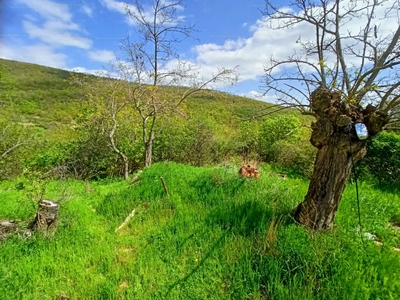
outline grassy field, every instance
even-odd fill
[[[126,181],[108,181],[86,182],[79,181],[49,182],[45,197],[57,200],[63,196],[57,232],[51,237],[35,236],[29,240],[16,236],[0,243],[0,299],[58,299],[62,294],[74,299],[400,299],[400,254],[392,249],[400,245],[400,230],[389,221],[400,221],[400,200],[395,191],[378,191],[365,184],[360,184],[360,195],[362,232],[376,235],[384,246],[378,246],[371,240],[360,238],[355,187],[351,183],[346,189],[337,215],[335,229],[328,233],[312,233],[293,223],[289,216],[291,209],[304,198],[307,188],[307,181],[290,177],[286,180],[274,175],[267,165],[261,168],[261,178],[257,181],[237,177],[237,167],[198,168],[172,163],[161,163],[144,170],[137,184],[131,185]],[[23,220],[34,218],[35,206],[27,197],[29,182],[22,180],[0,183],[0,218]],[[135,214],[128,224],[119,231],[114,232],[134,208]],[[165,195],[160,179],[162,175],[169,190],[169,196]]]

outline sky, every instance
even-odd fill
[[[121,1],[113,0],[75,0],[69,1],[47,0],[4,0],[2,6],[0,41],[0,58],[33,63],[58,68],[93,73],[107,66],[109,62],[115,60],[115,54],[119,55],[120,40],[134,31],[134,24],[127,18]],[[272,53],[273,49],[268,49],[269,43],[263,43],[263,38],[257,37],[262,15],[260,10],[264,9],[264,0],[247,1],[239,0],[193,0],[184,2],[185,8],[178,13],[186,18],[186,22],[194,25],[196,30],[194,37],[175,46],[181,58],[194,62],[204,70],[200,73],[212,72],[218,68],[233,68],[238,66],[239,82],[228,90],[232,93],[252,97],[260,92],[260,82],[267,53]],[[283,5],[284,1],[277,2]],[[227,55],[226,51],[232,51]]]
[[[95,73],[114,61],[116,55],[120,56],[120,41],[129,34],[135,38],[135,25],[126,16],[123,2],[116,0],[73,0],[69,1],[53,0],[0,0],[1,5],[0,18],[0,58],[33,63],[68,70],[74,70],[82,72]],[[236,67],[239,75],[237,84],[229,88],[223,86],[219,87],[231,93],[272,102],[275,96],[269,95],[262,98],[257,98],[262,90],[262,81],[264,69],[272,55],[277,58],[286,58],[297,48],[296,40],[312,35],[306,28],[300,26],[284,31],[274,31],[267,28],[265,20],[261,11],[266,8],[264,0],[190,0],[184,1],[185,7],[178,11],[179,16],[185,18],[185,24],[193,24],[198,32],[194,32],[195,39],[188,39],[176,45],[176,49],[181,59],[199,67],[199,76],[205,79],[219,68],[232,69]],[[277,7],[284,7],[288,0],[274,0]],[[355,20],[350,25],[358,30],[362,24]],[[152,1],[143,0],[143,5]]]

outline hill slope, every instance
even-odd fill
[[[36,124],[44,126],[52,122],[70,123],[79,112],[79,104],[83,97],[82,92],[72,84],[71,73],[68,71],[32,64],[0,59],[0,66],[3,70],[11,79],[7,82],[0,78],[0,97],[10,99],[13,104],[8,108],[12,108],[13,114],[6,106],[0,113],[3,118],[7,115],[12,115],[12,120],[18,122],[24,122]],[[267,103],[248,98],[215,92],[204,92],[193,96],[188,99],[187,106],[191,115],[197,115],[201,117],[205,115],[214,117],[221,123],[229,122],[229,119],[233,117],[244,118],[249,118],[257,114],[260,110],[265,109],[272,105]],[[13,86],[10,90],[10,80]],[[89,76],[95,80],[96,76]],[[7,97],[5,94],[7,89]]]
[[[61,166],[68,171],[68,175],[78,178],[92,178],[100,174],[104,176],[121,176],[122,157],[111,146],[110,138],[111,120],[108,107],[99,93],[109,82],[92,75],[85,75],[37,65],[0,59],[0,134],[2,138],[0,142],[0,178],[9,178],[20,175],[23,169],[46,173]],[[272,106],[272,104],[243,97],[208,90],[204,90],[190,96],[181,106],[182,114],[173,114],[158,118],[157,129],[163,128],[158,134],[153,147],[154,161],[173,161],[200,166],[230,161],[280,160],[286,165],[296,165],[308,173],[310,163],[313,158],[313,149],[298,150],[293,143],[308,145],[309,130],[301,125],[310,121],[294,110],[287,110],[276,115],[277,123],[263,124],[271,120],[271,116],[246,122]],[[128,158],[131,171],[142,167],[144,154],[142,131],[142,121],[134,107],[127,105],[118,116],[118,125],[116,130],[114,143]],[[77,76],[84,78],[85,82],[94,83],[89,93],[93,96],[89,101],[81,88],[72,82]],[[162,87],[164,99],[169,99],[172,93],[180,95],[184,87]],[[292,142],[272,147],[275,142],[290,138]],[[287,149],[291,151],[288,156]]]

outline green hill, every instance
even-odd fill
[[[121,176],[121,157],[111,148],[109,137],[111,122],[98,90],[94,90],[96,100],[88,100],[88,91],[84,92],[76,83],[76,79],[83,80],[93,86],[101,87],[112,80],[88,75],[31,64],[0,59],[0,129],[3,133],[0,145],[0,177],[7,178],[20,175],[23,171],[47,173],[62,166],[70,176],[77,178],[91,178],[100,174],[104,176]],[[163,129],[157,136],[154,146],[154,162],[168,160],[200,166],[225,162],[270,161],[281,161],[283,165],[299,165],[300,173],[308,174],[314,151],[308,144],[309,130],[301,125],[310,123],[308,118],[300,115],[295,109],[282,111],[272,117],[253,118],[274,108],[272,104],[247,98],[209,90],[204,90],[190,96],[180,108],[180,113],[172,113],[160,117],[156,126]],[[117,145],[128,157],[131,171],[142,167],[144,149],[142,137],[142,122],[133,106],[129,104],[119,118],[115,139]],[[168,95],[182,93],[183,87],[162,87],[164,95],[168,100]],[[293,143],[307,145],[303,151],[293,147]],[[286,146],[290,148],[289,155],[282,153]],[[275,144],[283,140],[292,144]]]
[[[71,73],[67,71],[33,64],[1,59],[0,60],[0,66],[6,74],[10,77],[10,81],[6,82],[0,79],[0,97],[10,99],[11,104],[4,106],[0,113],[2,118],[10,115],[10,107],[13,111],[11,119],[16,122],[24,122],[44,126],[52,122],[69,123],[79,114],[79,105],[83,98],[82,92],[72,84]],[[215,117],[221,123],[230,122],[231,119],[236,117],[244,119],[249,118],[255,115],[261,110],[268,108],[271,104],[256,100],[222,93],[205,91],[205,92],[191,96],[187,104],[190,114],[195,115],[206,115]],[[88,75],[94,81],[96,76]],[[8,86],[7,97],[5,94],[6,86]],[[9,89],[11,80],[13,88]],[[82,74],[74,73],[81,76]]]

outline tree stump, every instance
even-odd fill
[[[13,220],[0,220],[0,241],[4,240],[7,236],[11,234],[16,230],[18,226],[18,222],[17,222]]]
[[[39,204],[37,213],[35,219],[30,227],[34,230],[37,230],[41,232],[45,232],[50,231],[55,229],[58,216],[59,207],[59,203],[51,201],[52,200],[42,200]]]

